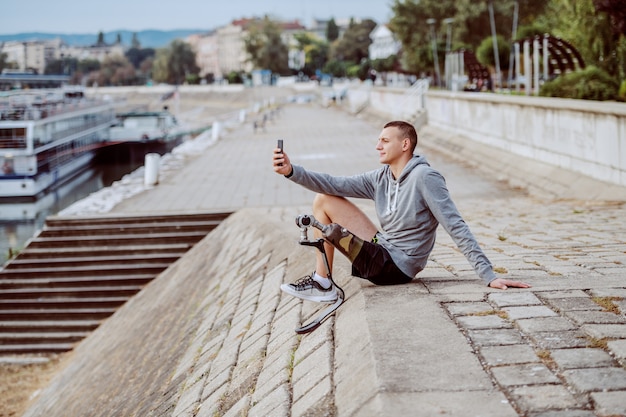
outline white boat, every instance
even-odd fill
[[[129,156],[142,157],[149,152],[157,152],[161,154],[168,152],[181,143],[185,138],[189,137],[190,129],[179,124],[175,116],[165,108],[161,111],[136,111],[116,114],[117,122],[110,128],[110,145],[116,145],[118,158],[122,152]]]
[[[60,185],[82,171],[92,160],[98,148],[108,140],[110,127],[115,118],[115,111],[112,103],[87,99],[79,88],[66,88],[55,90],[28,90],[0,93],[0,197],[26,197],[35,198],[45,191]]]

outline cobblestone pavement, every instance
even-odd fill
[[[427,268],[411,284],[379,288],[349,276],[347,261],[338,256],[335,278],[348,294],[346,303],[314,333],[298,337],[292,330],[316,314],[320,306],[285,296],[277,290],[280,284],[311,272],[312,250],[297,245],[299,231],[293,224],[294,216],[308,210],[312,195],[271,172],[269,161],[275,138],[283,138],[292,161],[339,174],[376,168],[372,153],[379,128],[341,112],[315,107],[288,106],[264,133],[233,131],[207,152],[184,163],[179,173],[168,176],[159,186],[124,201],[113,211],[128,212],[241,209],[164,273],[79,346],[67,366],[40,395],[26,416],[121,415],[186,416],[366,416],[601,417],[626,415],[626,219],[623,202],[548,201],[529,196],[446,159],[445,155],[429,152],[426,138],[422,139],[431,163],[443,171],[457,205],[500,275],[532,283],[532,289],[492,290],[484,286],[443,230],[440,234]],[[371,214],[371,205],[359,203]]]

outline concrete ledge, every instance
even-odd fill
[[[608,201],[626,201],[626,187],[600,181],[585,175],[549,164],[521,156],[479,143],[464,136],[449,132],[427,125],[419,129],[421,147],[438,151],[444,153],[452,158],[499,180],[508,182],[513,187],[524,189],[531,195],[538,198]]]

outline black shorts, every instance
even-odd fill
[[[406,275],[396,266],[387,250],[379,244],[370,242],[363,242],[363,247],[352,264],[352,275],[366,279],[377,285],[391,285],[404,284],[410,282],[413,278]]]

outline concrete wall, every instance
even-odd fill
[[[626,105],[621,103],[502,95],[483,93],[455,93],[430,90],[426,95],[425,106],[429,125],[483,144],[534,160],[570,170],[603,181],[620,186],[626,186]],[[373,89],[369,95],[370,105],[386,109],[389,116],[399,115],[404,116],[412,114],[409,107],[419,105],[417,98],[410,98],[399,90]],[[364,92],[362,88],[355,96],[360,104],[356,107],[363,108]]]

